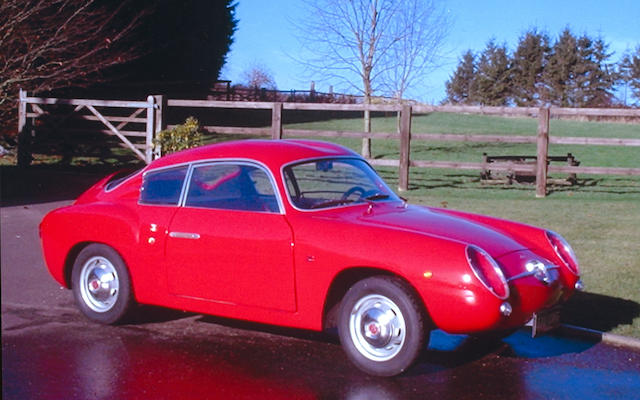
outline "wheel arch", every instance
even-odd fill
[[[322,327],[325,331],[333,329],[337,326],[337,317],[339,308],[342,300],[349,288],[359,281],[374,276],[385,276],[397,278],[409,289],[413,292],[414,296],[420,301],[425,322],[431,323],[431,318],[423,299],[413,285],[404,277],[391,271],[379,268],[369,267],[354,267],[343,270],[335,276],[329,287],[325,301],[322,317]]]
[[[94,242],[89,241],[85,241],[76,244],[69,250],[65,258],[63,269],[63,274],[65,285],[68,289],[73,289],[72,280],[72,274],[73,266],[80,252],[85,248]]]

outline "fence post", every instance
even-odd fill
[[[154,124],[154,115],[155,111],[154,107],[155,101],[154,96],[148,95],[147,100],[148,106],[146,112],[146,130],[145,153],[145,161],[148,165],[153,159],[153,152]]]
[[[162,95],[153,95],[156,107],[154,120],[155,124],[153,136],[154,140],[157,137],[158,133],[165,129],[166,129],[166,118],[164,112],[166,108],[167,101],[166,96]],[[161,157],[161,148],[158,144],[158,146],[154,146],[153,158],[156,159]]]
[[[547,173],[548,165],[547,159],[548,154],[549,130],[550,108],[539,108],[538,121],[537,144],[536,173],[536,198],[542,198],[546,196]]]
[[[31,147],[31,133],[27,123],[27,101],[26,103],[27,92],[22,89],[19,89],[19,110],[18,133],[18,146],[17,163],[18,167],[26,167],[30,165],[32,160]]]
[[[398,187],[399,191],[404,191],[408,190],[409,176],[410,152],[412,107],[409,105],[403,105],[402,107],[400,119],[400,149],[399,172],[399,185]]]
[[[272,106],[272,139],[277,140],[282,139],[283,132],[282,125],[282,116],[283,104],[280,102],[275,102]]]

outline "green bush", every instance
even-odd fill
[[[162,155],[164,155],[182,150],[200,146],[202,143],[202,133],[199,132],[199,124],[198,120],[192,117],[188,117],[185,121],[186,122],[171,129],[159,132],[154,140],[154,146],[160,149]]]

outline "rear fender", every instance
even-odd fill
[[[94,204],[70,206],[55,210],[46,215],[40,225],[40,234],[44,261],[50,273],[59,284],[65,287],[70,288],[69,274],[77,253],[85,246],[90,243],[100,243],[113,247],[128,265],[127,254],[132,254],[132,249],[138,241],[138,235],[134,227],[137,226],[135,216],[132,212],[124,207],[99,203]]]

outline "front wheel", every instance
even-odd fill
[[[342,301],[338,324],[340,341],[348,357],[358,368],[372,375],[381,376],[394,376],[403,372],[413,364],[422,351],[428,331],[426,327],[424,314],[421,303],[411,288],[397,278],[385,276],[376,276],[359,281],[350,288]]]
[[[101,244],[91,244],[83,249],[75,260],[72,272],[72,288],[77,305],[85,316],[94,321],[105,324],[114,324],[122,321],[133,307],[134,301],[129,274],[124,262],[118,253],[111,247]]]

